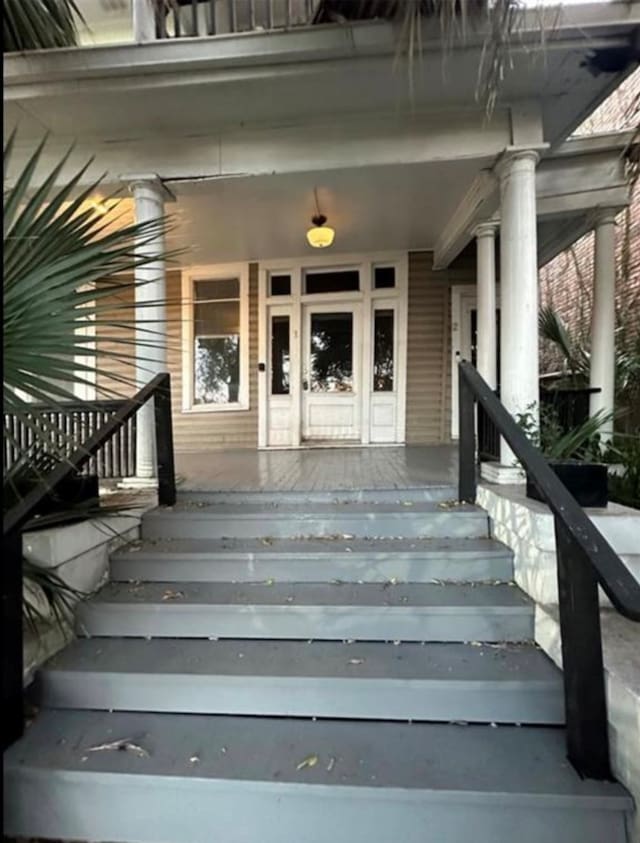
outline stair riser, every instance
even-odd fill
[[[332,718],[382,719],[559,725],[564,724],[564,704],[560,682],[506,681],[473,681],[307,678],[203,676],[172,674],[158,676],[149,674],[60,671],[45,671],[38,681],[38,700],[43,705],[58,708],[220,714],[323,717]]]
[[[458,494],[455,486],[434,486],[412,489],[347,490],[327,491],[248,491],[244,492],[194,491],[186,491],[178,492],[178,502],[204,503],[208,505],[217,504],[264,504],[336,503],[374,503],[441,502],[457,500]]]
[[[428,556],[397,553],[363,555],[352,553],[316,555],[297,554],[290,558],[274,556],[274,558],[244,554],[224,556],[216,554],[199,558],[162,553],[147,557],[137,553],[111,559],[110,572],[112,581],[169,582],[264,582],[270,579],[280,582],[329,582],[336,579],[346,582],[387,582],[394,578],[401,582],[427,583],[436,580],[463,582],[510,581],[514,574],[510,556],[483,557],[479,554]]]
[[[414,514],[343,514],[326,517],[315,517],[311,514],[283,514],[265,513],[241,516],[221,516],[214,513],[150,513],[143,518],[141,531],[143,539],[173,538],[178,539],[258,538],[265,537],[281,538],[343,536],[348,535],[360,538],[376,537],[383,538],[481,538],[489,536],[487,515],[481,512],[461,512],[455,513],[443,511]]]
[[[382,608],[355,606],[230,606],[192,605],[188,606],[141,604],[101,604],[97,602],[79,605],[77,617],[77,628],[80,634],[96,636],[146,637],[306,639],[323,640],[357,640],[459,642],[476,640],[490,642],[531,640],[533,636],[533,614],[530,608],[469,609],[453,607],[386,607]]]
[[[208,781],[196,778],[197,773],[188,763],[190,749],[185,746],[185,779],[177,775],[157,776],[12,769],[5,779],[5,834],[9,836],[137,843],[209,843],[215,839],[227,843],[279,843],[298,840],[311,843],[378,843],[401,840],[405,843],[493,843],[518,839],[518,843],[626,843],[623,811],[600,808],[595,800],[511,795],[489,795],[481,791],[464,794],[369,787],[338,787],[277,782],[269,783]]]

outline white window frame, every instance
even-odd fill
[[[182,413],[213,413],[246,411],[250,409],[249,388],[249,266],[245,263],[234,263],[192,267],[182,272]],[[240,330],[240,382],[237,402],[225,404],[194,404],[194,282],[210,280],[224,280],[232,277],[239,278]]]

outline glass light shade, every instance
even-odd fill
[[[315,225],[307,231],[307,239],[309,244],[315,248],[325,248],[331,246],[334,240],[335,232],[331,227],[324,225]]]

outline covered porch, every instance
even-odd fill
[[[318,492],[419,489],[431,486],[451,487],[453,495],[457,481],[458,450],[456,445],[433,445],[435,446],[324,448],[292,450],[262,451],[246,449],[214,452],[183,452],[176,455],[177,484],[180,491],[287,492],[295,493]]]

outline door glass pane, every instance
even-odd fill
[[[310,341],[310,389],[314,392],[353,392],[353,313],[341,312],[343,313],[312,313],[310,319],[311,330]]]
[[[373,391],[378,392],[384,392],[393,391],[394,385],[394,310],[376,310],[374,316],[374,364]]]
[[[395,288],[395,267],[391,266],[387,267],[374,267],[374,288],[376,289]]]
[[[194,399],[195,404],[225,404],[238,402],[239,393],[240,366],[240,336],[236,335],[221,337],[195,337]]]
[[[291,293],[291,277],[287,274],[280,274],[278,275],[272,275],[270,278],[271,296],[289,296]]]
[[[290,391],[290,339],[289,316],[281,315],[272,317],[271,328],[271,395],[288,395]]]
[[[360,289],[359,282],[359,270],[334,270],[336,271],[314,272],[305,272],[305,293],[310,294],[332,293],[336,292],[357,291]]]

